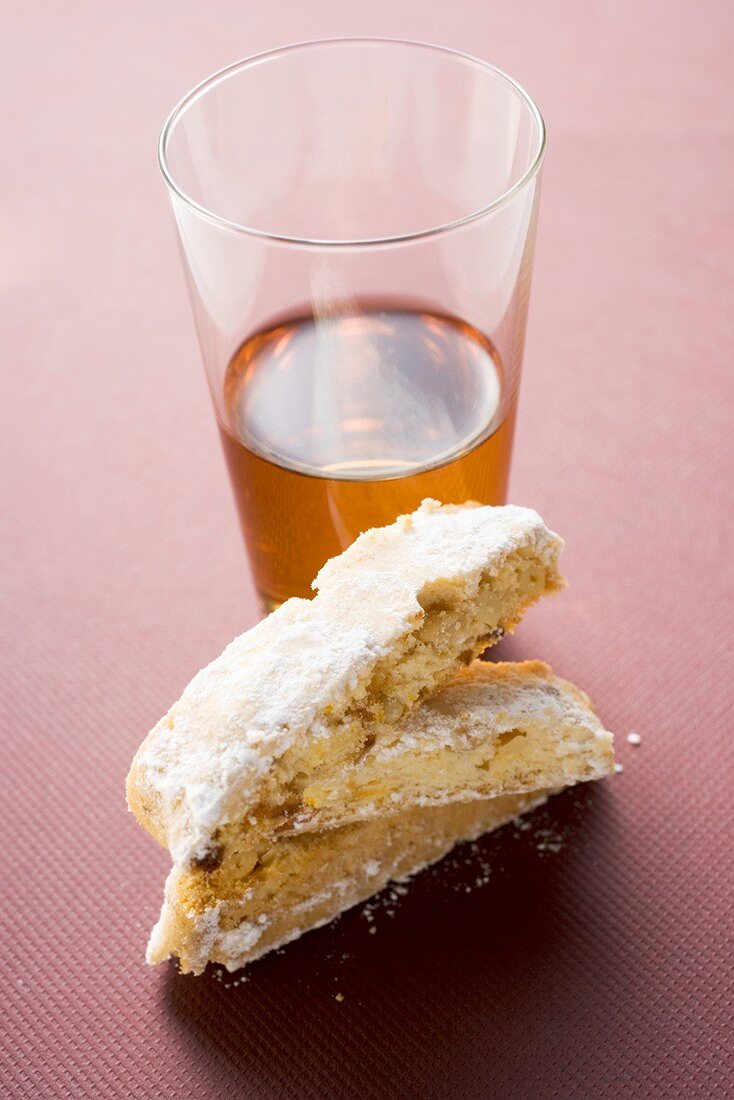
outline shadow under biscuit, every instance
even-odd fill
[[[558,1028],[557,991],[565,989],[567,952],[577,952],[580,927],[588,950],[604,951],[604,916],[587,888],[602,861],[595,847],[611,848],[614,828],[613,798],[604,783],[571,788],[523,819],[472,843],[464,844],[403,887],[391,887],[329,924],[233,975],[211,965],[202,977],[180,975],[171,963],[164,977],[162,996],[169,1024],[196,1041],[197,1073],[204,1065],[223,1097],[237,1085],[245,1096],[288,1098],[481,1096],[482,1075],[492,1063],[497,1082],[508,1078],[504,1096],[524,1095],[511,1090],[523,1080],[523,1060],[532,1056],[531,1036],[540,1028]]]

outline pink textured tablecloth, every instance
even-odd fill
[[[704,1098],[732,1096],[732,985],[732,423],[732,6],[725,2],[551,3],[352,3],[44,3],[34,0],[4,10],[0,286],[3,342],[2,461],[2,831],[0,1092],[7,1097],[140,1098],[307,1097]],[[537,98],[547,118],[550,139],[511,496],[538,509],[567,539],[568,592],[530,615],[503,655],[542,656],[589,691],[617,738],[623,773],[595,789],[563,795],[525,833],[513,828],[415,882],[407,895],[375,908],[376,935],[360,911],[255,966],[242,985],[144,968],[141,958],[168,860],[124,811],[123,778],[135,747],[194,671],[255,618],[255,607],[198,356],[155,151],[158,128],[169,107],[194,81],[239,56],[295,39],[353,33],[419,37],[479,53],[517,76]]]

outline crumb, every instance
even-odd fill
[[[616,774],[619,774],[623,772],[624,768],[622,764],[617,762],[614,766],[614,770]]]
[[[640,735],[635,731],[631,731],[627,736],[627,740],[629,744],[637,746],[641,744],[642,739]]]
[[[561,851],[563,846],[563,835],[550,828],[536,829],[531,839],[537,852],[542,853],[557,853]]]
[[[376,934],[377,930],[376,926],[372,925],[369,929],[369,934]]]
[[[335,1000],[338,1002],[343,1002],[344,1000],[344,995],[341,993],[336,993],[335,996]]]

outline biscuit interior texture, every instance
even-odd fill
[[[197,677],[139,750],[128,780],[128,801],[137,818],[170,850],[178,866],[207,873],[222,868],[237,878],[247,875],[280,835],[302,827],[321,829],[321,808],[329,825],[343,822],[338,812],[348,773],[393,746],[395,724],[513,627],[531,604],[564,584],[556,566],[562,543],[530,509],[444,506],[425,501],[420,510],[389,527],[368,532],[318,575],[319,593],[313,601],[293,600],[238,640]]]
[[[385,729],[356,765],[329,769],[323,778],[317,775],[306,782],[301,792],[301,811],[289,822],[288,833],[337,826],[353,820],[367,819],[408,806],[432,805],[537,789],[540,785],[559,786],[608,774],[612,761],[612,739],[591,708],[589,699],[575,686],[554,676],[543,662],[495,663],[476,661],[449,684],[393,726]]]
[[[177,956],[182,973],[201,973],[208,962],[220,963],[232,971],[332,920],[337,915],[382,889],[391,880],[404,879],[444,856],[456,843],[478,837],[546,801],[548,791],[501,796],[496,799],[409,810],[393,816],[322,833],[308,833],[281,839],[261,862],[241,896],[220,901],[199,913],[186,909],[180,893],[181,872],[174,868],[167,879],[164,906],[148,945],[147,960],[150,965]]]

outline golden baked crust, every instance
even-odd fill
[[[207,871],[234,861],[240,874],[249,861],[255,861],[300,810],[302,783],[327,776],[331,769],[354,765],[414,705],[451,680],[459,668],[513,627],[530,604],[563,584],[557,565],[562,543],[532,510],[513,507],[444,506],[428,500],[413,514],[361,536],[347,551],[326,565],[317,578],[318,595],[312,600],[291,600],[253,629],[234,641],[215,662],[200,672],[138,750],[127,782],[130,809],[158,840],[168,846],[178,867]]]

